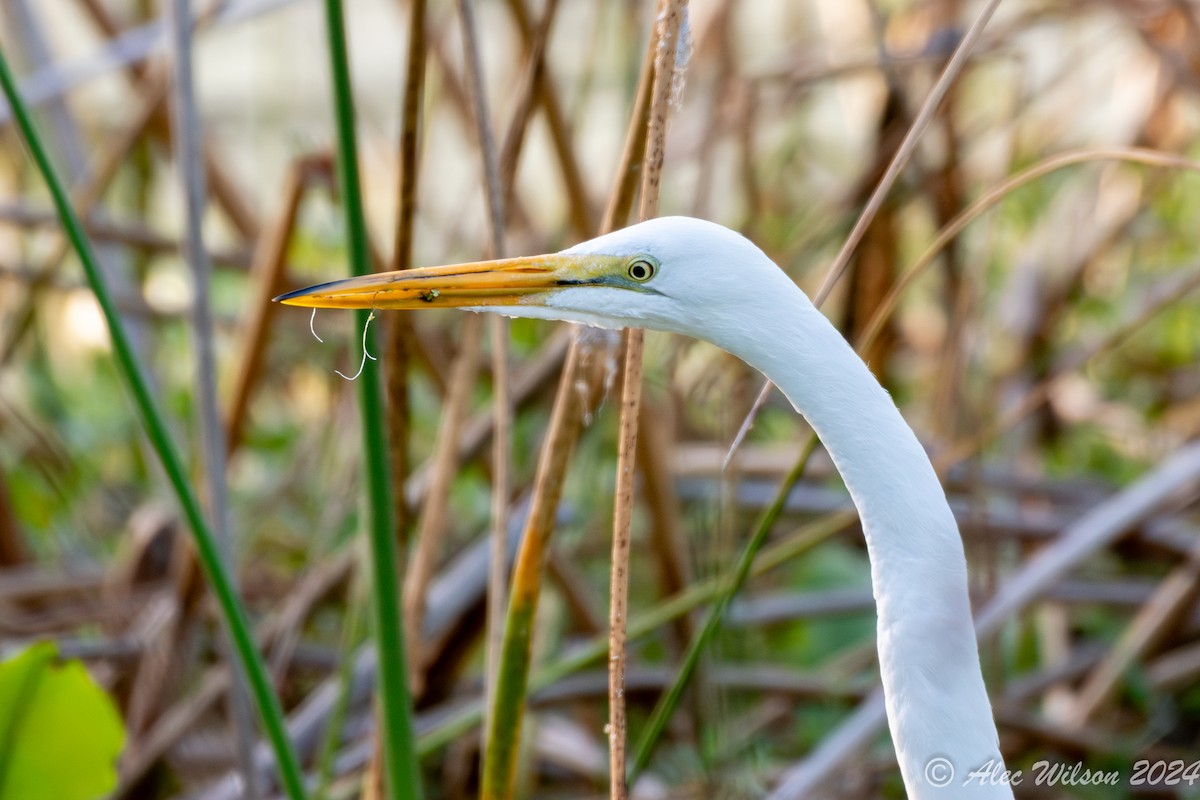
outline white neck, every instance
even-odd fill
[[[927,455],[890,398],[845,340],[789,280],[754,310],[754,336],[745,336],[746,318],[718,319],[706,337],[763,372],[781,389],[816,432],[838,468],[860,514],[872,569],[873,590],[878,610],[878,653],[890,729],[909,798],[1012,798],[1011,788],[986,781],[963,782],[968,773],[992,762],[1003,770],[994,721],[983,681],[969,602],[966,562],[957,526]],[[941,790],[927,780],[927,765],[934,758],[948,759],[958,777]],[[729,324],[728,337],[720,328]]]

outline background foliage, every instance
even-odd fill
[[[1088,154],[1000,195],[950,240],[906,289],[867,357],[941,468],[973,562],[977,610],[1068,534],[1093,542],[982,644],[1006,753],[1016,767],[1043,758],[1128,770],[1135,757],[1195,759],[1199,753],[1196,472],[1187,466],[1200,425],[1199,178],[1195,173],[1200,35],[1196,8],[1182,2],[1003,3],[823,309],[857,343],[886,295],[950,222],[1008,179],[1066,153]],[[313,340],[304,314],[265,303],[278,291],[345,274],[348,241],[334,179],[335,126],[322,9],[314,2],[234,0],[212,21],[203,2],[194,43],[209,199],[202,233],[211,260],[218,398],[224,415],[235,570],[285,711],[343,720],[336,737],[314,727],[297,744],[307,770],[328,773],[334,796],[354,796],[372,777],[373,717],[360,646],[371,638],[355,541],[365,524],[358,387],[334,375],[358,366],[362,330],[350,314],[318,313]],[[45,188],[5,113],[0,126],[0,634],[4,654],[49,637],[112,694],[129,731],[118,796],[173,797],[240,769],[228,715],[226,658],[214,612],[167,487],[124,390],[94,298],[62,244]],[[977,7],[970,2],[695,1],[690,12],[691,55],[670,124],[660,211],[704,216],[743,231],[813,293]],[[153,390],[202,488],[190,272],[177,253],[186,223],[166,108],[165,9],[145,0],[11,0],[0,9],[0,46],[19,72],[59,171],[66,175]],[[875,682],[869,565],[853,524],[753,580],[735,603],[634,794],[638,796],[758,796],[823,743]],[[661,603],[726,572],[806,440],[806,428],[781,396],[772,395],[728,470],[720,466],[761,385],[758,374],[704,343],[649,334],[630,619],[654,623],[630,641],[630,735],[636,737],[699,621],[701,608],[664,620]],[[650,2],[475,2],[496,152],[512,173],[504,234],[509,254],[551,251],[595,234],[615,181],[654,12]],[[432,458],[443,436],[458,440],[424,617],[415,706],[429,796],[472,796],[479,734],[459,716],[481,692],[485,538],[490,515],[490,339],[468,385],[467,420],[452,431],[440,426],[465,314],[415,314],[402,363],[387,332],[367,370],[403,369],[411,411],[406,438],[410,536],[428,505]],[[601,795],[607,780],[602,646],[588,662],[569,660],[604,632],[620,357],[608,335],[585,330],[584,425],[571,460],[535,628],[534,674],[520,792],[538,797]],[[410,263],[473,261],[488,253],[487,205],[455,4],[430,3]],[[376,268],[396,259],[402,97],[412,6],[400,0],[360,0],[346,5],[363,195]],[[510,529],[519,531],[548,422],[567,333],[528,319],[509,326],[513,391]],[[770,534],[769,547],[849,504],[829,462],[819,450]],[[885,736],[875,738],[866,758],[839,761],[829,791],[844,797],[898,796],[899,784]],[[1109,535],[1090,520],[1095,511],[1131,520]],[[1137,491],[1173,486],[1140,506]]]

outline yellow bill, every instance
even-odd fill
[[[537,302],[548,293],[571,287],[611,284],[625,276],[625,259],[602,255],[558,253],[554,254],[379,273],[328,282],[281,295],[274,300],[289,305],[313,308],[364,309],[410,309],[440,307],[451,308],[516,305]]]

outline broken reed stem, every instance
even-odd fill
[[[630,538],[637,446],[637,428],[641,403],[644,333],[641,328],[629,328],[622,333],[625,357],[619,430],[610,585],[609,644],[609,716],[610,800],[625,800],[628,793],[626,778],[626,750],[627,728],[625,690]],[[657,211],[672,89],[676,81],[677,51],[681,27],[686,10],[686,0],[664,0],[655,29],[654,73],[647,126],[639,220],[644,221],[653,217]]]
[[[498,165],[501,186],[505,191],[502,202],[512,190],[512,182],[525,138],[525,131],[531,118],[537,98],[537,87],[545,66],[544,58],[550,30],[559,6],[559,0],[547,0],[541,21],[526,44],[527,53],[520,77],[518,96],[520,98],[500,147]],[[523,4],[523,0],[516,1]]]
[[[579,236],[586,237],[592,234],[594,224],[590,200],[580,167],[564,113],[558,99],[553,83],[542,69],[534,69],[532,76],[536,99],[543,109],[553,148],[560,167],[565,189],[570,200],[568,207],[569,219],[573,228]],[[506,0],[519,31],[523,46],[530,55],[536,55],[539,48],[535,38],[537,34],[527,8],[526,0]],[[547,32],[553,14],[557,11],[558,0],[548,0],[544,7],[543,17]],[[515,142],[515,149],[519,150],[520,144]]]

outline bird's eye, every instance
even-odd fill
[[[639,282],[644,282],[650,279],[655,273],[655,266],[650,260],[640,258],[631,261],[628,267],[627,272],[630,278]]]

